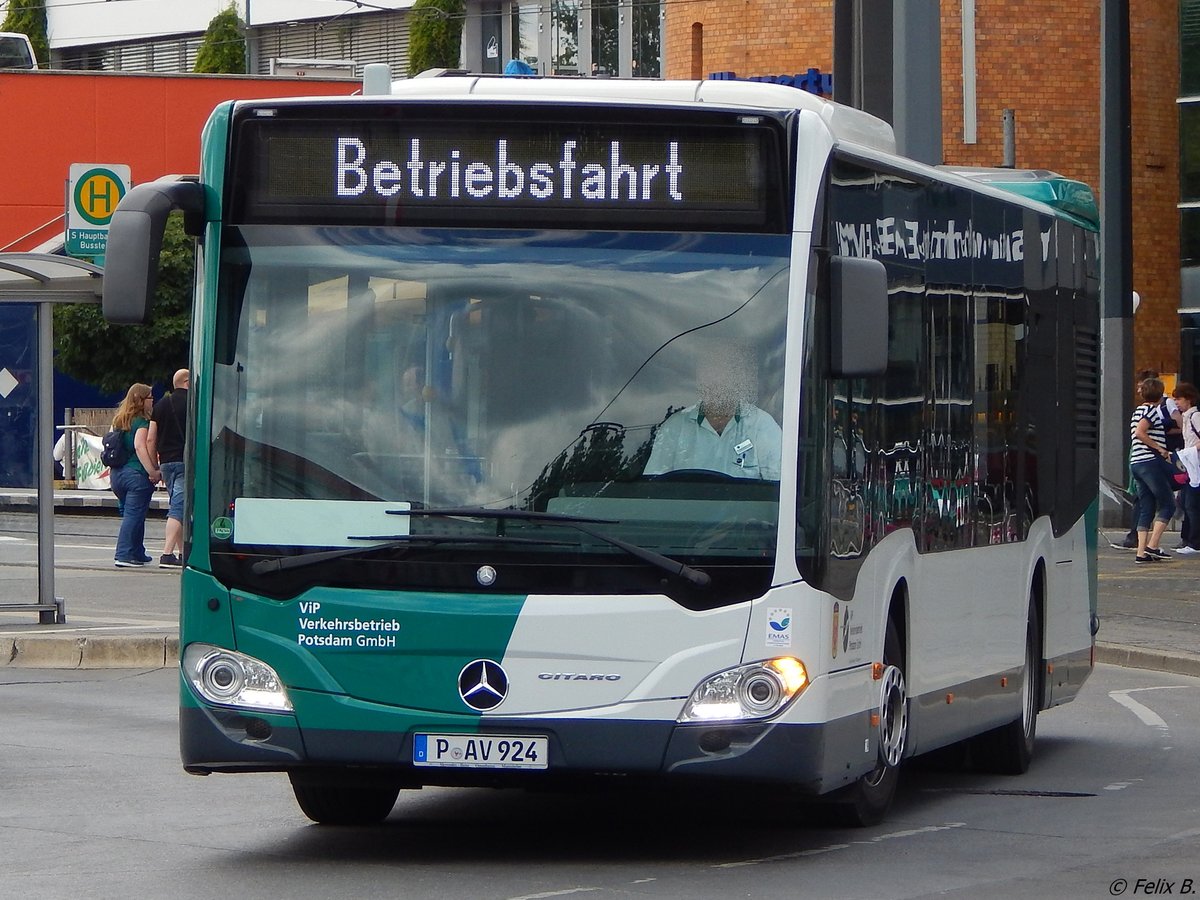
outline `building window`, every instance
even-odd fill
[[[539,6],[535,5],[527,5],[513,6],[511,14],[513,57],[526,63],[542,74],[539,65]]]
[[[1180,0],[1180,64],[1181,92],[1183,96],[1200,95],[1200,0]]]
[[[619,76],[619,17],[618,0],[592,0],[592,75]]]
[[[1200,201],[1200,102],[1181,104],[1179,108],[1180,122],[1180,199],[1184,201]]]
[[[1181,267],[1191,267],[1200,266],[1200,208],[1185,208],[1181,210],[1180,234]]]
[[[660,78],[662,73],[661,56],[661,9],[659,0],[634,0],[632,8],[633,24],[632,73],[634,77],[651,78]]]
[[[571,75],[579,73],[579,24],[580,0],[552,0],[552,21],[554,74]]]

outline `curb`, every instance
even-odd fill
[[[55,492],[54,511],[60,514],[70,514],[74,512],[101,512],[117,515],[117,499],[111,491],[89,491],[69,494]],[[27,490],[0,492],[0,512],[31,512],[37,509],[38,501],[36,492]],[[149,510],[154,511],[165,511],[168,507],[168,500],[164,492],[156,490],[152,496]]]
[[[23,637],[0,637],[0,667],[62,669],[159,668],[178,665],[178,637],[163,635],[132,636],[59,637],[51,636]]]
[[[1099,643],[1095,643],[1095,662],[1104,663],[1132,668],[1147,669],[1196,677],[1200,677],[1200,656],[1189,654],[1146,649],[1124,645]]]

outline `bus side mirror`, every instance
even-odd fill
[[[872,259],[832,256],[830,260],[831,292],[831,375],[837,379],[880,375],[886,371],[888,354],[888,295],[886,270],[882,263]]]
[[[102,308],[105,320],[118,324],[143,324],[148,321],[157,284],[159,260],[166,223],[172,210],[182,210],[185,217],[185,231],[196,236],[202,231],[205,211],[205,188],[197,182],[163,179],[133,187],[121,200],[110,221],[104,266]]]

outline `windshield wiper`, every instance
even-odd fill
[[[515,544],[544,546],[569,544],[569,541],[498,536],[440,535],[386,535],[360,536],[350,535],[346,540],[367,540],[384,542],[367,546],[343,548],[260,560],[251,565],[251,571],[260,575],[309,566],[344,557],[390,549],[419,547],[428,548],[443,544],[455,543],[466,544]]]
[[[709,587],[712,578],[706,573],[657,552],[635,545],[592,528],[592,524],[620,524],[617,520],[573,516],[555,513],[520,510],[469,508],[429,508],[398,510],[386,510],[386,514],[391,515],[415,517],[506,519],[564,525],[617,548],[667,573],[678,576],[699,587]]]

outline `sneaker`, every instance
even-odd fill
[[[1136,550],[1137,548],[1137,538],[1131,539],[1128,536],[1122,540],[1120,544],[1111,544],[1115,549]]]
[[[144,555],[146,556],[141,557],[143,563],[149,563],[153,561],[152,557],[148,555]]]
[[[1143,564],[1156,563],[1161,560],[1158,557],[1147,554],[1148,555],[1136,555],[1134,560],[1136,564]]]
[[[114,561],[115,567],[122,568],[130,568],[143,567],[145,563],[139,560],[124,560],[118,559]]]
[[[175,554],[163,554],[159,560],[159,567],[176,568],[182,568],[182,562],[181,557]]]
[[[1146,554],[1152,556],[1160,560],[1169,560],[1172,558],[1171,554],[1159,548],[1146,548]]]
[[[1200,554],[1200,549],[1187,545],[1180,545],[1175,552],[1180,555],[1187,555]]]

